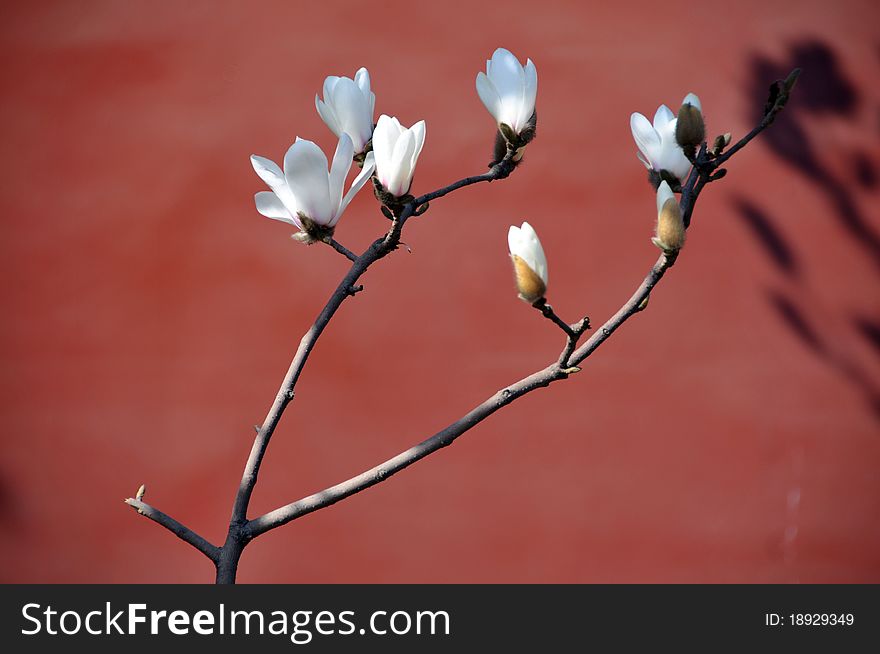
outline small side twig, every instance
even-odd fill
[[[416,198],[410,203],[413,207],[410,211],[410,215],[421,216],[427,208],[425,205],[432,200],[442,197],[458,189],[481,182],[490,182],[508,177],[517,166],[513,159],[515,155],[515,150],[509,150],[504,158],[499,162],[491,167],[489,171],[480,175],[464,178],[447,186]]]
[[[771,85],[768,99],[761,122],[740,140],[712,161],[711,168],[713,170],[721,166],[733,155],[744,147],[773,122],[778,114],[785,106],[790,98],[790,94],[796,83],[801,73],[801,68],[794,68],[784,80],[778,80]]]
[[[567,338],[566,344],[557,362],[560,367],[569,374],[581,370],[576,366],[570,365],[570,358],[584,332],[592,328],[589,317],[584,317],[580,322],[570,326],[573,332],[573,334]]]
[[[357,260],[357,256],[333,238],[330,237],[324,241],[335,250],[344,256],[348,259],[353,262]]]
[[[566,323],[557,316],[552,307],[552,306],[547,303],[545,298],[541,298],[531,305],[541,312],[544,317],[548,319],[560,328],[568,337],[570,339],[578,337],[573,327]]]
[[[216,564],[220,557],[220,548],[214,545],[181,523],[138,498],[128,498],[123,501],[141,514],[169,530],[182,540],[186,542],[202,553]]]

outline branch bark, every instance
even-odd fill
[[[173,518],[137,498],[126,498],[125,502],[139,513],[167,529],[202,553],[216,563],[220,557],[220,548],[214,545],[196,533]]]

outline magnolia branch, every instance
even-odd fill
[[[244,547],[252,537],[246,527],[247,509],[268,444],[285,409],[294,396],[294,389],[311,351],[326,326],[346,298],[354,295],[357,281],[371,265],[397,248],[404,225],[408,218],[420,213],[419,207],[425,207],[430,199],[437,198],[459,188],[483,181],[490,181],[507,177],[513,169],[513,150],[506,157],[485,174],[464,179],[408,203],[392,221],[392,225],[385,236],[374,241],[364,253],[354,259],[352,267],[339,285],[310,329],[303,338],[267,416],[257,433],[235,500],[228,534],[218,564],[217,580],[221,583],[230,583],[234,580],[238,561]],[[339,251],[349,251],[331,239],[329,244]]]
[[[249,538],[253,538],[305,515],[324,508],[361,491],[382,482],[432,453],[451,444],[460,436],[511,402],[535,390],[567,378],[580,370],[577,366],[587,358],[631,317],[645,308],[650,294],[677,258],[677,253],[663,252],[637,289],[615,314],[604,323],[583,345],[576,349],[580,337],[589,327],[589,319],[585,318],[578,326],[571,326],[562,321],[545,301],[537,301],[534,306],[566,334],[567,344],[556,362],[502,389],[464,416],[436,434],[381,464],[334,486],[269,512],[248,522],[245,527]],[[711,158],[704,143],[695,158],[692,172],[682,190],[681,210],[688,223],[700,193],[705,186],[721,177],[712,175],[724,161],[772,123],[773,118],[784,105],[798,73],[794,71],[785,82],[777,82],[771,90],[783,84],[784,90],[771,105],[761,123],[733,146],[727,156]]]
[[[236,494],[226,540],[219,549],[179,522],[142,501],[142,493],[125,501],[141,514],[161,525],[204,554],[216,564],[218,583],[234,583],[238,564],[244,547],[255,537],[312,512],[319,510],[381,482],[452,442],[500,409],[530,392],[567,378],[581,369],[577,367],[631,317],[645,308],[649,295],[678,257],[678,251],[667,251],[660,256],[631,297],[585,342],[579,346],[581,336],[591,327],[588,317],[575,324],[566,324],[542,298],[532,305],[565,334],[566,342],[557,360],[546,367],[505,387],[443,430],[392,458],[348,480],[253,519],[247,520],[248,506],[268,444],[286,408],[293,399],[295,387],[312,350],[324,329],[345,300],[364,288],[356,283],[370,266],[397,248],[406,220],[425,213],[429,202],[468,185],[506,178],[514,170],[517,147],[508,145],[507,154],[486,173],[466,178],[415,199],[407,195],[405,204],[383,206],[383,212],[393,220],[387,234],[375,240],[359,257],[330,237],[323,240],[353,263],[308,331],[302,338],[273,403],[257,432]],[[762,122],[724,153],[726,141],[717,139],[710,151],[704,142],[697,152],[692,152],[692,170],[681,192],[680,211],[685,228],[689,225],[696,201],[706,185],[722,177],[726,171],[719,167],[772,123],[787,101],[799,73],[796,69],[784,80],[773,84]]]
[[[579,371],[558,361],[500,390],[464,416],[433,436],[390,459],[348,480],[265,514],[248,522],[246,526],[249,536],[253,538],[305,515],[321,509],[386,480],[397,473],[436,451],[450,445],[460,436],[511,402],[539,388],[544,388]],[[583,347],[584,354],[576,354],[571,363],[575,364],[586,358],[614,331],[638,310],[639,305],[671,265],[671,258],[663,254],[630,299]]]
[[[262,461],[271,438],[287,406],[293,399],[296,384],[320,335],[346,298],[354,295],[364,288],[356,283],[371,265],[397,248],[404,224],[411,217],[423,213],[429,201],[446,195],[455,190],[484,181],[488,182],[508,177],[515,167],[512,148],[504,158],[486,173],[466,178],[413,200],[403,206],[399,216],[395,217],[389,230],[384,236],[375,240],[359,257],[332,238],[326,239],[326,243],[352,261],[351,267],[330,298],[307,333],[303,337],[266,417],[261,425],[255,427],[256,435],[235,499],[226,541],[222,548],[217,548],[172,518],[135,498],[125,500],[142,514],[168,529],[206,555],[217,565],[217,579],[219,583],[230,583],[234,581],[238,561],[245,545],[253,537],[247,528],[246,514]]]
[[[326,240],[326,243],[332,247],[335,250],[353,262],[357,261],[357,255],[356,255],[331,237]]]

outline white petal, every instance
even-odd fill
[[[479,96],[485,107],[497,122],[501,122],[499,118],[501,111],[501,100],[493,82],[483,72],[478,72],[476,79],[476,88]]]
[[[527,256],[522,257],[543,281],[546,286],[548,283],[548,269],[547,260],[542,246],[536,232],[528,222],[523,222],[520,234]]]
[[[332,103],[341,131],[350,135],[356,152],[360,152],[371,135],[373,127],[369,104],[359,87],[351,80],[347,78],[340,78],[332,91]]]
[[[332,106],[319,99],[318,95],[316,93],[316,108],[323,121],[332,132],[338,137],[340,136],[341,132],[339,122]]]
[[[345,210],[353,198],[367,182],[375,169],[375,159],[374,154],[371,150],[366,156],[362,170],[354,180],[351,187],[342,200],[339,210],[335,219],[331,226],[335,225],[341,215]]]
[[[415,142],[415,147],[409,165],[409,171],[410,185],[415,171],[416,165],[424,144],[426,133],[426,125],[424,119],[414,124],[410,129],[413,135]]]
[[[669,122],[675,118],[675,114],[663,103],[656,111],[653,121],[653,126],[659,133]]]
[[[340,211],[339,209],[342,197],[342,192],[346,177],[351,167],[354,151],[352,142],[347,133],[343,133],[339,140],[331,166],[328,182],[329,198],[331,210],[331,220],[334,225]]]
[[[511,255],[518,254],[520,251],[519,245],[520,241],[520,228],[515,226],[510,226],[508,233],[508,238],[509,252]]]
[[[525,84],[523,92],[523,98],[519,120],[521,130],[528,122],[535,110],[536,98],[538,86],[537,73],[534,63],[529,59],[524,70],[525,78]]]
[[[699,98],[694,93],[690,93],[682,100],[682,105],[688,104],[692,105],[700,111],[702,111],[701,104]]]
[[[282,171],[274,162],[265,158],[255,155],[251,155],[251,162],[254,169],[260,177],[274,192],[283,203],[290,214],[295,216],[298,210],[298,206],[295,198],[289,187]]]
[[[415,141],[414,134],[408,129],[397,141],[395,145],[391,160],[391,168],[389,180],[388,189],[394,196],[401,196],[407,193],[411,179],[411,172],[410,167],[415,146]]]
[[[251,155],[250,160],[253,168],[257,174],[271,189],[285,184],[285,179],[282,170],[272,161],[266,158],[256,155]]]
[[[364,66],[356,72],[354,79],[355,83],[360,89],[365,98],[369,100],[371,93],[371,82],[368,70]]]
[[[362,66],[355,75],[354,81],[360,89],[364,96],[369,107],[369,132],[372,133],[373,127],[373,119],[375,108],[375,94],[371,90],[371,82],[368,70]],[[361,151],[356,149],[357,152]]]
[[[323,89],[323,97],[325,102],[329,102],[331,99],[333,89],[340,78],[337,76],[329,76],[325,78]]]
[[[285,222],[296,226],[301,229],[299,222],[286,208],[279,198],[272,191],[262,191],[255,194],[254,198],[257,211],[265,217]]]
[[[498,48],[493,54],[488,75],[492,80],[502,99],[506,96],[519,94],[524,84],[524,78],[522,66],[514,55],[504,48]]]
[[[666,201],[675,197],[670,187],[666,181],[662,181],[658,187],[656,202],[658,215],[666,202]]]
[[[375,153],[376,171],[380,181],[387,189],[387,183],[392,173],[392,155],[401,131],[398,119],[382,114],[379,119],[373,134],[373,152]]]
[[[525,80],[525,73],[519,61],[507,50],[500,48],[493,55],[491,63],[489,77],[494,84],[501,102],[501,107],[498,121],[509,124],[516,132],[523,126],[519,124],[519,117],[524,100]]]
[[[288,186],[296,198],[299,209],[314,221],[320,224],[327,224],[332,216],[329,195],[327,159],[318,146],[310,141],[298,138],[285,155],[284,164],[284,173]]]
[[[653,166],[654,155],[661,144],[660,137],[646,117],[639,113],[632,113],[630,121],[631,129],[633,137],[639,149],[644,156],[645,160],[651,164],[649,167]]]

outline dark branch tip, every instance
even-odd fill
[[[783,82],[784,89],[787,94],[789,94],[795,86],[798,79],[802,72],[802,68],[794,68],[789,74]]]

